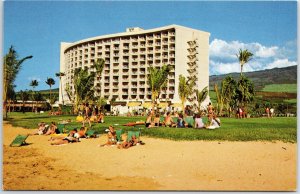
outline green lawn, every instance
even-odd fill
[[[293,93],[297,93],[297,84],[272,84],[270,85],[266,85],[262,90],[262,91],[267,92],[284,92]]]
[[[297,103],[297,99],[287,99],[289,100],[285,100],[283,101],[287,103],[296,104]]]
[[[297,117],[281,117],[279,118],[273,118],[269,119],[265,118],[238,119],[232,118],[221,118],[221,128],[213,130],[185,128],[167,128],[163,127],[147,129],[142,126],[142,135],[159,138],[163,138],[175,140],[214,140],[237,141],[274,141],[278,140],[286,142],[297,142]],[[50,116],[45,113],[44,114],[24,113],[9,113],[10,118],[9,122],[13,125],[32,129],[36,128],[38,123],[42,121],[49,123],[52,121],[57,122],[68,119],[74,121],[66,125],[70,129],[77,127],[81,127],[81,123],[74,122],[75,116]],[[110,125],[114,125],[117,129],[122,128],[126,132],[129,130],[137,130],[137,128],[127,127],[122,126],[122,124],[143,120],[145,120],[145,117],[119,117],[107,116],[105,119],[106,123],[102,124],[93,124],[92,128],[100,133],[104,133],[104,130]],[[206,117],[203,121],[207,121]]]

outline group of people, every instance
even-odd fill
[[[102,123],[104,123],[104,114],[96,108],[92,108],[88,103],[85,103],[80,109],[79,114],[76,119],[77,122],[82,122],[82,126],[84,127],[86,122],[87,123],[88,123],[91,128],[91,122]]]
[[[68,134],[68,135],[64,137],[65,136],[63,136],[52,137],[48,140],[51,141],[51,145],[59,145],[71,143],[80,142],[80,138],[87,138],[86,134],[87,128],[85,127],[81,127],[79,130],[79,131],[76,129],[71,130]]]
[[[163,115],[163,122],[161,118],[162,116],[158,113],[157,112],[154,116],[154,112],[152,111],[148,114],[145,123],[145,127],[149,128],[163,126],[167,127],[186,128],[186,127],[201,128],[213,129],[218,128],[221,126],[220,120],[216,115],[212,106],[210,102],[207,109],[208,115],[208,122],[204,124],[202,117],[202,113],[197,113],[190,119],[193,119],[193,126],[188,122],[186,121],[188,117],[186,113],[184,114],[181,113],[177,114],[173,114],[173,117],[170,112],[168,112],[164,115]],[[172,119],[175,117],[177,119]]]
[[[272,108],[266,107],[266,110],[265,111],[268,118],[275,116],[274,115],[274,108]]]
[[[81,138],[87,138],[86,134],[87,130],[87,127],[81,127],[78,131],[76,128],[68,132],[69,133],[65,136],[51,136],[49,140],[51,145],[60,145],[79,142]],[[38,129],[31,134],[29,135],[47,135],[58,134],[60,133],[55,123],[56,122],[51,122],[50,126],[45,123],[46,122],[42,122],[38,124]],[[118,143],[117,141],[116,132],[114,128],[115,127],[110,126],[107,130],[107,142],[104,144],[100,145],[101,147],[106,146],[116,145]],[[138,140],[135,135],[132,135],[130,139],[128,141],[126,137],[122,144],[118,144],[118,148],[120,149],[124,148],[125,149],[139,144],[143,145],[144,143],[143,142]]]
[[[50,135],[52,134],[59,133],[58,129],[55,122],[51,122],[50,126],[45,123],[46,122],[42,122],[38,124],[38,129],[31,134],[29,135]]]
[[[247,118],[247,111],[245,107],[244,106],[240,107],[238,106],[236,110],[236,118],[240,118],[239,119],[243,118]]]
[[[141,141],[134,135],[131,136],[131,138],[127,139],[127,137],[125,137],[123,143],[118,144],[119,142],[117,140],[117,135],[115,130],[113,126],[109,126],[109,128],[107,130],[107,142],[104,144],[98,145],[101,147],[108,146],[112,146],[117,145],[117,148],[120,149],[127,149],[133,146],[138,145],[144,145],[145,143]]]

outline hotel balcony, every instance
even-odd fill
[[[199,53],[195,50],[197,49],[194,50],[189,52],[189,55],[195,55]]]
[[[190,62],[194,62],[198,61],[197,57],[193,57],[195,58],[190,59]]]
[[[196,44],[196,40],[194,40],[186,42],[191,46],[195,45]]]
[[[146,39],[151,40],[153,39],[153,36],[147,36]]]
[[[196,62],[188,62],[187,64],[191,67],[196,66]]]
[[[192,73],[196,71],[196,68],[194,68],[186,70],[190,73]]]
[[[196,58],[196,56],[194,55],[188,55],[187,57],[190,59]]]

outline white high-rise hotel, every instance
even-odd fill
[[[108,99],[115,99],[122,102],[135,101],[151,101],[151,92],[147,82],[147,68],[151,65],[155,67],[160,67],[164,64],[169,64],[174,67],[168,79],[167,89],[161,92],[160,97],[163,101],[180,102],[178,91],[179,75],[181,74],[187,77],[193,76],[197,77],[197,88],[201,90],[205,87],[209,85],[209,39],[210,33],[194,29],[176,25],[170,25],[168,26],[146,30],[136,27],[126,29],[126,32],[100,36],[86,39],[71,43],[61,43],[60,60],[60,72],[66,73],[62,78],[62,86],[59,97],[62,103],[61,92],[63,92],[65,103],[69,101],[65,91],[66,84],[70,85],[72,89],[72,77],[76,68],[86,68],[90,71],[96,71],[91,67],[96,60],[101,58],[105,60],[105,65],[101,77],[95,78],[95,86],[102,86],[96,92],[96,96],[100,94]]]

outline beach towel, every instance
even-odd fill
[[[131,123],[123,124],[123,126],[131,126],[142,125],[146,124],[143,122],[129,122]]]

